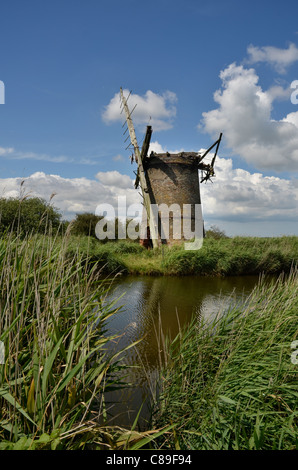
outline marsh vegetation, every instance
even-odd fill
[[[199,251],[186,251],[181,247],[146,250],[136,242],[120,241],[101,243],[94,237],[72,234],[70,226],[63,225],[55,212],[35,201],[40,214],[30,219],[30,209],[24,220],[18,204],[14,222],[2,230],[0,241],[0,341],[4,344],[5,360],[0,366],[0,449],[136,449],[140,447],[156,447],[168,449],[293,449],[297,447],[297,366],[290,361],[291,343],[297,339],[298,296],[297,286],[298,237],[269,238],[208,236]],[[107,322],[118,310],[115,304],[106,302],[111,277],[118,273],[126,274],[168,276],[236,276],[265,273],[282,276],[271,285],[260,283],[244,306],[232,308],[224,315],[207,322],[197,316],[170,341],[163,339],[162,350],[161,392],[154,406],[154,414],[150,429],[140,432],[138,428],[138,416],[129,429],[107,425],[105,394],[125,385],[121,379],[129,366],[120,359],[133,344],[111,354],[108,345],[116,339],[107,329]]]

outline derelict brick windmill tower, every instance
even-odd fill
[[[201,183],[210,179],[214,175],[214,163],[222,136],[207,150],[201,155],[194,152],[184,152],[176,154],[164,153],[148,153],[152,132],[152,127],[148,125],[141,151],[139,149],[131,116],[136,106],[130,111],[127,103],[128,99],[124,97],[122,88],[120,88],[121,103],[126,115],[127,128],[124,134],[128,131],[131,143],[134,149],[134,157],[138,167],[136,173],[135,188],[141,187],[144,207],[141,234],[141,242],[147,246],[146,239],[150,239],[154,248],[163,244],[172,245],[186,240],[181,230],[182,223],[188,219],[189,228],[194,234],[195,226],[196,207],[201,207],[200,184],[198,170],[202,171]],[[171,210],[167,215],[168,227],[164,227],[160,210],[154,213],[152,207],[167,206]],[[203,159],[215,145],[216,149],[211,164],[204,164]],[[201,221],[203,234],[203,219]]]

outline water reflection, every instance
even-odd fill
[[[120,335],[118,341],[110,347],[120,349],[142,338],[141,342],[135,347],[127,351],[125,355],[125,363],[134,367],[129,370],[126,381],[133,384],[132,388],[120,393],[114,393],[107,395],[107,400],[119,402],[111,408],[111,422],[120,425],[128,425],[133,422],[135,415],[145,400],[141,415],[144,422],[148,417],[148,394],[155,393],[154,387],[159,370],[159,356],[161,347],[156,333],[160,322],[162,327],[162,331],[173,338],[177,335],[180,326],[187,325],[193,316],[201,315],[209,319],[219,312],[223,313],[230,305],[244,301],[255,286],[260,281],[257,276],[230,277],[226,278],[190,277],[137,277],[129,276],[118,279],[114,282],[108,297],[107,302],[121,298],[117,303],[118,306],[122,305],[121,311],[109,320],[108,327],[108,333]]]

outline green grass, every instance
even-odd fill
[[[0,239],[0,338],[5,348],[5,363],[0,366],[0,450],[35,449],[111,449],[140,447],[143,439],[152,439],[154,431],[145,434],[135,432],[133,428],[129,430],[107,426],[106,418],[105,393],[123,386],[121,378],[125,372],[120,360],[124,350],[112,355],[108,351],[108,343],[114,339],[104,329],[108,318],[118,312],[112,306],[106,304],[105,299],[108,286],[97,278],[101,273],[77,247],[70,250],[69,235],[59,238],[38,235],[21,238],[11,234]]]
[[[175,430],[158,443],[161,449],[232,450],[257,450],[297,449],[298,445],[298,382],[298,365],[291,362],[291,345],[298,337],[298,270],[291,273],[285,281],[283,277],[270,285],[260,284],[251,295],[245,306],[239,309],[234,309],[211,323],[195,318],[192,325],[178,335],[173,342],[165,345],[166,359],[161,378],[161,392],[155,414],[155,425],[160,426],[167,422],[175,425]]]
[[[291,275],[288,280],[270,288],[261,287],[255,292],[245,310],[230,312],[225,319],[219,319],[216,325],[200,325],[196,322],[185,332],[177,337],[168,352],[168,366],[164,372],[164,381],[158,417],[151,430],[141,433],[136,431],[137,421],[129,430],[107,426],[105,392],[121,387],[121,375],[126,373],[120,361],[123,350],[112,357],[108,352],[108,342],[114,339],[108,335],[105,324],[109,316],[118,312],[104,301],[108,286],[102,274],[131,273],[168,275],[189,274],[222,275],[288,271],[297,258],[297,237],[284,237],[273,239],[241,238],[213,240],[206,238],[203,248],[197,252],[187,252],[180,247],[147,251],[136,243],[123,241],[103,244],[88,237],[75,237],[68,233],[62,237],[34,235],[21,238],[10,233],[0,238],[0,339],[5,345],[5,363],[0,366],[0,449],[138,449],[163,435],[161,445],[165,448],[290,448],[296,447],[297,403],[297,387],[293,377],[298,368],[290,362],[290,343],[297,338],[297,273]]]
[[[171,248],[165,247],[154,250],[147,250],[136,243],[124,241],[101,243],[94,238],[71,236],[68,250],[71,254],[77,250],[89,254],[91,261],[107,273],[113,273],[121,272],[125,274],[164,275],[201,275],[222,276],[266,273],[271,274],[277,274],[283,272],[289,272],[292,266],[298,263],[298,237],[284,237],[268,238],[246,237],[223,238],[219,239],[205,238],[202,249],[195,251],[185,251],[183,245]]]

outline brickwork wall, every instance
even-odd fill
[[[150,195],[155,204],[166,204],[168,207],[174,204],[178,205],[177,211],[171,214],[169,235],[166,239],[167,244],[172,245],[184,241],[183,232],[179,238],[178,225],[182,227],[181,220],[181,215],[183,219],[183,204],[192,204],[191,225],[191,229],[194,230],[194,204],[201,204],[198,174],[197,154],[188,153],[184,155],[176,154],[155,154],[146,159],[144,163],[147,173],[148,184]],[[180,220],[180,224],[175,224],[175,218]]]

